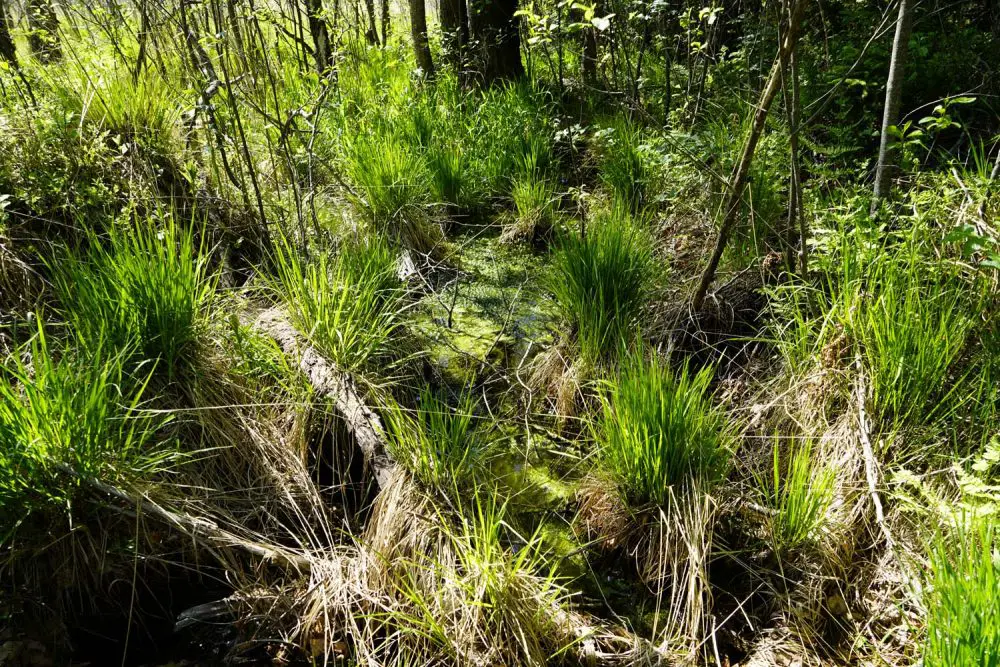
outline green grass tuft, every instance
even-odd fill
[[[170,222],[159,230],[151,224],[141,226],[133,232],[113,228],[108,244],[93,237],[86,252],[65,254],[53,267],[54,283],[64,317],[83,346],[93,346],[103,339],[120,350],[135,345],[135,352],[147,360],[157,360],[159,370],[172,380],[193,360],[197,341],[207,321],[206,310],[214,290],[214,281],[207,277],[206,259],[195,248],[192,231],[179,229]]]
[[[0,509],[0,535],[5,539],[33,510],[71,511],[80,483],[76,476],[95,478],[121,486],[154,473],[170,464],[170,448],[158,441],[159,432],[169,419],[140,410],[149,376],[132,378],[127,370],[129,350],[121,350],[99,338],[83,349],[53,349],[41,324],[30,349],[30,363],[16,356],[6,363],[0,376]]]
[[[642,141],[642,134],[637,127],[627,122],[621,122],[616,124],[603,142],[600,164],[600,179],[610,191],[616,205],[621,206],[633,214],[637,214],[644,210],[649,203],[654,170]]]
[[[932,552],[930,585],[925,596],[928,612],[923,664],[927,667],[997,667],[1000,663],[1000,549],[995,527],[986,519],[981,524],[961,529],[957,538],[939,539]]]
[[[559,306],[575,333],[582,356],[591,363],[615,357],[622,345],[635,339],[634,328],[640,319],[654,283],[657,272],[648,235],[633,223],[630,217],[618,208],[611,213],[589,223],[583,231],[572,231],[558,241],[554,258],[554,270],[550,284]]]
[[[661,359],[646,361],[636,354],[625,362],[617,379],[608,383],[602,398],[604,409],[597,426],[601,460],[616,478],[627,499],[636,505],[651,502],[666,507],[673,492],[689,486],[693,483],[711,484],[720,480],[729,462],[731,437],[726,415],[712,404],[709,393],[713,372],[709,367],[693,374],[686,366],[676,374]]]
[[[293,323],[322,352],[343,370],[352,371],[387,353],[389,343],[398,329],[402,293],[396,273],[395,255],[387,242],[377,238],[367,238],[344,246],[338,254],[318,253],[307,260],[286,241],[280,242],[275,251],[278,276],[274,286],[286,303]]]
[[[819,460],[813,439],[806,437],[800,441],[793,439],[783,446],[782,440],[774,439],[770,477],[758,481],[765,495],[766,505],[776,511],[770,522],[771,537],[778,552],[785,553],[799,548],[815,540],[824,522],[825,515],[833,499],[835,470]]]
[[[495,452],[494,444],[477,422],[475,414],[476,404],[471,395],[464,394],[454,409],[443,398],[425,388],[421,393],[419,405],[412,415],[395,403],[386,410],[386,420],[395,457],[410,469],[419,480],[428,487],[448,492],[475,481]]]

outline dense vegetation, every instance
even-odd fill
[[[995,0],[934,1],[563,0],[441,0],[433,6],[334,0],[0,0],[0,620],[0,664],[144,664],[575,665],[580,664],[1000,666],[1000,303],[1000,4]]]

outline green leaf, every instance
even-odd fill
[[[610,26],[610,20],[613,16],[613,14],[610,14],[605,17],[595,17],[591,19],[592,23],[597,30],[601,32],[606,31]]]

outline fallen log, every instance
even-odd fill
[[[348,432],[352,434],[380,488],[384,488],[388,483],[397,465],[387,451],[384,427],[379,417],[360,395],[355,382],[350,375],[338,369],[313,347],[304,341],[281,309],[271,308],[261,313],[256,319],[255,326],[274,340],[286,355],[297,360],[299,369],[307,378],[318,395],[330,399],[335,409],[343,420]]]

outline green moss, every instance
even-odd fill
[[[542,287],[541,276],[545,262],[538,256],[502,245],[495,237],[457,239],[456,245],[462,246],[462,265],[459,271],[435,292],[426,296],[411,319],[411,327],[423,341],[431,359],[449,382],[460,385],[475,382],[480,372],[490,369],[516,367],[524,357],[541,349],[553,339],[552,324],[556,318],[554,306]]]

